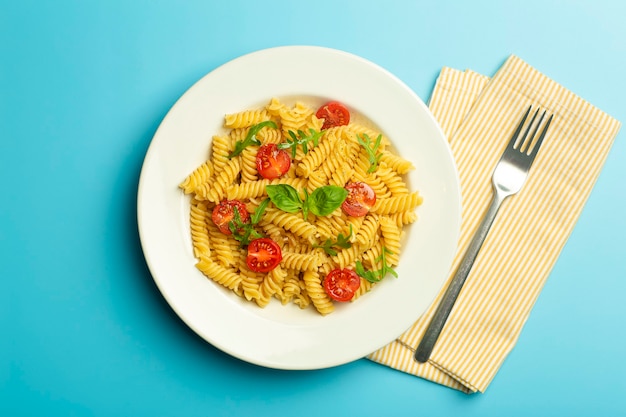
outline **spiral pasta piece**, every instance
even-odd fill
[[[277,144],[283,142],[283,135],[281,129],[276,129],[265,127],[257,133],[256,138],[262,142],[263,144],[267,144],[272,143]]]
[[[242,280],[241,275],[216,263],[209,257],[202,255],[201,254],[199,262],[195,265],[201,272],[214,281],[232,290],[238,288]]]
[[[245,257],[241,257],[239,260],[239,273],[241,276],[241,287],[243,296],[249,301],[259,299],[261,296],[260,286],[264,279],[264,274],[255,272],[250,270],[247,265],[245,261]]]
[[[391,197],[391,193],[383,181],[374,173],[368,173],[369,163],[367,159],[367,156],[361,153],[358,160],[354,165],[355,170],[353,176],[356,181],[366,182],[374,191],[378,199]]]
[[[311,109],[299,102],[291,109],[284,107],[278,112],[281,119],[282,125],[281,127],[284,137],[289,137],[289,131],[293,131],[295,133],[306,125],[308,118],[314,113]]]
[[[288,268],[300,270],[317,270],[320,262],[320,260],[317,253],[302,253],[304,254],[283,251],[282,255],[283,257],[281,263],[284,268]]]
[[[414,169],[413,163],[403,158],[398,155],[394,154],[387,150],[382,152],[381,160],[380,161],[384,163],[396,172],[401,175],[407,174],[410,171]]]
[[[317,188],[332,183],[329,181],[337,170],[344,169],[345,164],[349,164],[347,161],[347,144],[341,139],[339,138],[332,151],[316,170],[309,176],[309,182],[307,187],[307,191],[311,192]]]
[[[265,107],[266,111],[272,116],[279,116],[281,111],[282,110],[286,108],[285,104],[281,102],[278,98],[274,97],[270,101]]]
[[[382,253],[383,241],[378,239],[374,244],[361,255],[361,259],[365,267],[372,270],[379,270],[382,268],[382,264],[380,260],[380,257]]]
[[[304,243],[300,240],[293,240],[291,241],[286,241],[282,249],[286,252],[291,252],[297,254],[311,254],[315,253],[315,254],[319,255],[318,250],[313,248],[310,243]]]
[[[232,238],[222,233],[212,221],[206,222],[208,233],[208,238],[211,251],[211,256],[215,258],[219,264],[225,267],[230,267],[237,264],[238,246],[238,242]]]
[[[368,213],[361,224],[361,226],[356,234],[355,241],[363,245],[367,244],[367,242],[372,241],[378,233],[380,223],[379,222],[379,218],[376,214],[372,213]]]
[[[378,199],[370,211],[383,215],[396,213],[415,209],[416,207],[422,203],[422,198],[417,191],[412,193],[401,195],[384,199]]]
[[[417,220],[417,213],[413,211],[409,210],[410,211],[404,211],[393,214],[389,216],[395,221],[399,228],[401,228],[406,225],[413,223]]]
[[[306,285],[303,279],[300,279],[298,282],[300,288],[300,292],[294,295],[293,303],[303,309],[307,307],[311,304],[311,300],[306,290]]]
[[[308,133],[311,130],[317,131],[321,131],[324,123],[324,119],[317,118],[315,114],[312,113],[306,120],[306,121],[303,127],[303,130]]]
[[[228,136],[230,137],[231,143],[231,150],[234,149],[234,144],[238,141],[244,141],[246,138],[250,129],[250,127],[243,127],[239,128],[235,128],[231,130]]]
[[[340,234],[347,235],[349,231],[348,216],[339,208],[328,216],[320,217],[317,218],[315,224],[319,231],[320,236],[325,239],[338,236]]]
[[[193,199],[190,208],[190,224],[193,248],[195,257],[200,257],[200,255],[210,255],[210,246],[207,223],[211,216],[209,209],[206,203]]]
[[[391,196],[395,196],[409,193],[408,188],[400,176],[394,171],[390,168],[384,163],[381,163],[379,168],[376,174],[378,178],[382,181],[390,192]]]
[[[353,243],[357,241],[357,236],[365,220],[365,216],[355,217],[347,216],[346,224],[348,228],[347,231],[349,234],[351,230],[350,238],[350,242]]]
[[[336,268],[336,264],[332,261],[330,256],[324,252],[317,253],[320,258],[320,265],[318,269],[318,273],[326,275],[332,271],[332,269]]]
[[[270,222],[265,222],[261,221],[259,225],[265,236],[270,238],[279,244],[279,246],[284,246],[288,240],[288,232],[283,228]]]
[[[372,141],[376,140],[380,133],[366,126],[356,123],[350,123],[349,126],[350,130],[354,132],[355,134],[354,140],[358,142],[356,136],[367,135]],[[383,135],[381,139],[381,143],[379,149],[380,151],[384,151],[386,147],[390,145],[389,139]]]
[[[229,128],[240,128],[249,127],[262,122],[270,119],[268,112],[265,110],[247,110],[240,112],[226,115],[225,120],[224,127]]]
[[[239,158],[232,158],[226,165],[216,178],[214,182],[203,184],[197,191],[197,195],[206,199],[212,202],[218,202],[222,200],[226,194],[227,189],[235,180],[235,178],[240,174],[241,167]]]
[[[261,221],[260,224],[270,223],[290,231],[295,234],[295,235],[308,240],[313,238],[317,232],[316,227],[303,219],[301,213],[290,213],[281,211],[277,209],[267,209],[264,217]]]
[[[331,153],[324,161],[320,166],[319,169],[325,172],[327,178],[331,178],[333,173],[343,165],[347,163],[349,154],[349,147],[343,139],[339,139],[335,145]]]
[[[213,135],[212,148],[211,160],[213,167],[213,172],[221,172],[229,160],[228,155],[233,151],[232,141],[230,137],[225,135]]]
[[[327,184],[328,182],[328,178],[325,172],[321,170],[317,170],[309,175],[307,184],[306,188],[309,193],[313,192],[314,190]]]
[[[400,244],[401,232],[394,220],[387,216],[382,216],[380,219],[380,228],[383,239],[383,245],[387,250],[386,257],[387,263],[391,266],[397,266],[399,262],[401,243]]]
[[[214,171],[213,167],[213,163],[209,160],[207,160],[190,174],[184,180],[179,186],[185,194],[190,194],[194,192],[201,185],[209,181],[213,175]]]
[[[301,293],[300,281],[297,273],[293,270],[287,270],[287,274],[282,288],[282,293],[279,297],[280,301],[284,305],[290,302]]]
[[[343,187],[348,183],[350,179],[353,175],[355,171],[350,164],[343,164],[335,170],[331,176],[329,180],[329,184],[338,186]]]
[[[286,278],[287,273],[280,265],[271,271],[266,275],[260,288],[261,295],[261,299],[267,299],[269,300],[272,296],[276,295],[280,296],[282,293],[283,284]]]
[[[312,150],[305,156],[301,159],[297,166],[296,174],[307,178],[316,168],[320,166],[325,159],[330,155],[338,139],[336,135],[327,134],[327,136],[321,138],[327,140],[322,140],[319,145]]]
[[[353,302],[355,301],[363,295],[369,292],[371,289],[375,284],[361,277],[360,280],[360,285],[353,297],[350,301]]]
[[[254,145],[248,147],[243,150],[240,157],[241,165],[241,183],[248,183],[253,182],[258,180],[258,173],[256,165],[256,158],[259,147]]]
[[[357,258],[362,251],[363,253],[363,246],[368,246],[366,245],[353,244],[350,248],[343,249],[337,252],[337,255],[331,257],[332,262],[340,268],[344,268],[353,264],[354,264]]]
[[[316,309],[320,314],[325,315],[332,313],[334,310],[334,306],[328,295],[323,288],[319,274],[317,271],[305,271],[303,274],[303,280],[305,284],[307,293],[311,301]]]
[[[226,190],[226,195],[228,199],[237,199],[241,200],[259,198],[267,195],[266,189],[267,185],[286,184],[298,189],[306,188],[307,180],[303,178],[280,178],[272,180],[264,179],[243,183],[231,185]]]

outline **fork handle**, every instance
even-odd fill
[[[465,254],[457,270],[433,316],[420,343],[415,351],[414,357],[417,362],[422,363],[427,362],[451,311],[477,256],[482,245],[495,218],[503,200],[507,197],[496,192],[488,209],[474,236],[471,241]]]

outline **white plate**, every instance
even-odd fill
[[[445,281],[456,249],[460,225],[460,192],[456,168],[445,138],[429,110],[413,91],[387,71],[364,59],[341,51],[317,47],[292,46],[268,49],[242,56],[212,71],[190,88],[171,109],[158,129],[147,152],[141,174],[138,195],[138,220],[140,236],[147,263],[159,289],[173,309],[191,329],[222,351],[246,361],[268,367],[286,369],[314,369],[335,366],[361,358],[389,343],[411,326],[428,307]],[[411,190],[419,190],[425,201],[418,209],[419,220],[408,228],[398,271],[399,279],[389,276],[369,293],[354,302],[337,305],[334,313],[323,318],[312,308],[301,310],[294,305],[283,306],[276,299],[264,309],[242,299],[203,276],[195,267],[189,228],[189,201],[177,186],[189,173],[206,160],[212,135],[222,131],[223,115],[265,105],[273,96],[287,100],[297,98],[316,104],[329,99],[337,100],[371,121],[391,140],[397,152],[417,166],[407,179]]]

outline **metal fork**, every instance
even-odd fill
[[[552,119],[552,114],[545,124],[539,136],[535,138],[544,118],[546,111],[541,114],[539,120],[535,123],[539,110],[538,108],[524,130],[524,134],[520,136],[532,107],[530,106],[523,117],[495,168],[492,177],[494,195],[490,206],[470,244],[426,331],[420,343],[415,351],[414,357],[417,362],[424,363],[428,360],[458,296],[501,205],[506,198],[519,192],[527,177],[532,164],[542,143]]]

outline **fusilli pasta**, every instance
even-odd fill
[[[403,227],[417,220],[416,207],[422,203],[422,198],[417,191],[411,192],[403,176],[413,168],[412,163],[391,151],[389,139],[382,135],[377,154],[376,165],[372,165],[372,155],[359,140],[366,135],[374,141],[381,133],[359,122],[321,130],[325,119],[316,117],[314,109],[298,101],[291,107],[275,97],[263,108],[247,110],[226,115],[223,122],[229,133],[213,135],[209,159],[190,173],[179,185],[184,194],[190,195],[190,226],[193,254],[198,260],[196,266],[203,274],[248,301],[265,308],[274,297],[284,304],[292,303],[303,309],[311,305],[323,316],[334,312],[334,302],[324,288],[325,276],[337,268],[355,269],[358,264],[371,271],[381,270],[384,261],[387,267],[397,266],[400,260]],[[362,182],[370,186],[376,195],[376,201],[365,216],[355,217],[338,208],[326,216],[283,211],[270,202],[254,224],[255,232],[271,239],[281,248],[282,258],[276,267],[268,273],[255,272],[247,265],[245,247],[232,235],[225,234],[212,220],[212,211],[224,200],[240,200],[251,214],[267,197],[267,185],[285,184],[292,187],[303,196],[323,186],[332,185],[343,187],[351,182]],[[263,179],[257,168],[258,142],[235,152],[256,125],[271,120],[275,125],[256,128],[255,139],[262,144],[283,144],[295,138],[289,133],[307,135],[311,132],[319,134],[317,143],[309,142],[307,153],[302,146],[296,146],[291,166],[279,179]],[[351,300],[362,297],[374,287],[373,281],[360,277],[360,286]],[[336,246],[339,238],[344,239],[341,247]]]

